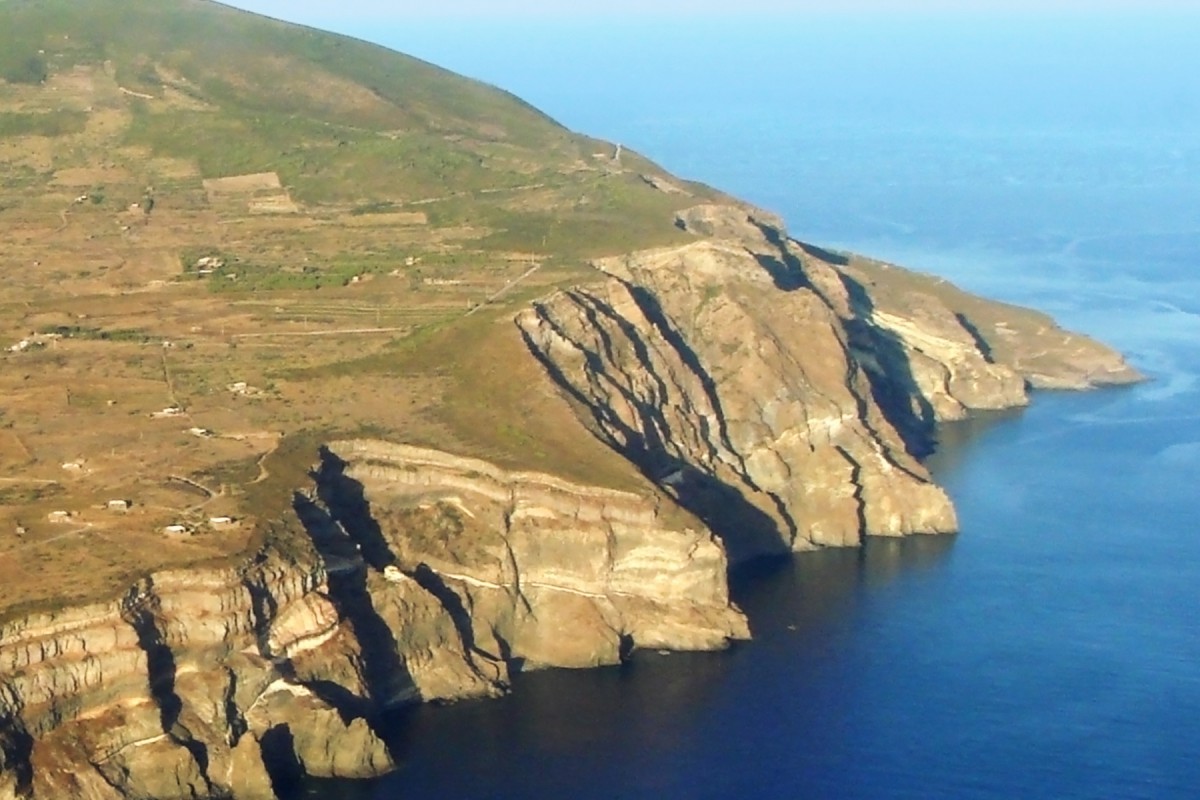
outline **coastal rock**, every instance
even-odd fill
[[[309,492],[296,494],[286,549],[269,544],[239,566],[169,570],[142,578],[119,600],[12,619],[0,628],[0,797],[145,798],[264,797],[304,776],[363,777],[391,770],[395,762],[373,725],[380,711],[406,703],[494,696],[507,690],[512,669],[617,663],[634,647],[713,649],[749,635],[744,617],[729,601],[724,550],[705,527],[648,484],[643,495],[569,483],[548,475],[504,471],[483,461],[383,442],[347,441],[324,449]]]
[[[274,800],[276,796],[269,774],[264,766],[264,758],[259,740],[252,735],[243,735],[232,749],[228,777],[226,783],[232,789],[235,800]]]
[[[304,775],[357,778],[389,770],[396,763],[374,727],[381,711],[408,703],[503,694],[516,670],[617,664],[634,648],[712,650],[749,635],[746,619],[729,598],[727,571],[733,561],[818,547],[858,545],[868,536],[954,531],[954,507],[923,466],[938,422],[1026,403],[1028,387],[1080,388],[1140,379],[1112,350],[1056,328],[1046,316],[981,300],[934,278],[795,242],[770,218],[742,207],[709,205],[679,212],[679,226],[697,235],[691,244],[597,261],[597,280],[544,298],[516,319],[516,332],[593,433],[638,466],[646,479],[638,491],[618,491],[402,444],[363,439],[329,442],[286,518],[273,521],[261,547],[236,564],[161,571],[138,580],[117,600],[13,617],[0,624],[0,798],[265,798]]]
[[[865,535],[893,536],[954,531],[957,523],[949,500],[918,460],[932,449],[936,422],[961,418],[972,411],[1025,405],[1026,385],[1082,387],[1140,379],[1116,352],[1056,328],[1043,316],[979,299],[937,280],[887,265],[835,254],[793,240],[773,221],[739,207],[707,205],[679,213],[679,224],[700,238],[684,247],[646,251],[594,263],[605,279],[557,293],[517,317],[525,341],[597,436],[640,466],[643,472],[721,535],[733,560],[829,545],[858,545]]]
[[[629,648],[642,645],[680,649],[713,649],[748,635],[744,618],[729,602],[724,551],[702,524],[668,507],[670,502],[650,490],[646,496],[574,484],[546,474],[504,471],[486,462],[415,447],[363,440],[331,443],[317,477],[319,498],[358,547],[369,567],[401,592],[416,585],[442,600],[458,627],[463,652],[481,675],[495,681],[507,678],[502,665],[578,667],[617,662]]]
[[[6,723],[0,740],[5,790],[38,798],[203,797],[234,793],[251,797],[273,796],[266,775],[272,760],[301,763],[310,774],[359,774],[391,764],[380,744],[368,741],[355,707],[338,708],[315,699],[264,718],[273,694],[288,690],[305,693],[287,656],[273,654],[272,645],[292,654],[319,649],[331,623],[323,564],[317,559],[287,562],[262,553],[240,569],[199,569],[164,572],[138,582],[120,601],[28,616],[0,626],[0,706]],[[268,754],[257,744],[284,723],[307,733],[288,754],[278,747]],[[345,756],[327,743],[352,734],[362,750]],[[326,658],[330,673],[337,673],[342,654],[331,648]],[[346,762],[360,758],[365,766]]]

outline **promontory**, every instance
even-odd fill
[[[1031,388],[1079,389],[1140,379],[1115,351],[1059,328],[1046,315],[974,297],[936,278],[793,239],[775,215],[669,173],[630,150],[571,132],[509,94],[380,47],[197,0],[0,0],[0,798],[270,798],[300,776],[374,776],[395,766],[378,718],[396,705],[501,695],[519,670],[616,664],[638,648],[709,650],[752,636],[752,626],[728,595],[731,564],[818,548],[860,546],[865,538],[954,532],[955,509],[923,465],[943,421],[1026,404]]]

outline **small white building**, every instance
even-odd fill
[[[129,511],[132,506],[131,501],[122,499],[116,499],[107,501],[106,506],[107,510],[123,512]]]
[[[71,521],[73,514],[68,511],[59,510],[48,513],[48,521],[52,523],[67,523]]]
[[[211,438],[214,436],[214,432],[210,429],[199,427],[193,427],[188,429],[188,433],[199,438]]]
[[[191,535],[192,531],[188,526],[181,524],[172,524],[164,527],[164,533],[174,536],[184,536]]]
[[[229,527],[235,525],[237,521],[236,519],[230,516],[215,516],[209,518],[209,524],[215,527]]]

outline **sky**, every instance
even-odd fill
[[[406,19],[426,20],[487,17],[570,18],[626,16],[632,18],[683,16],[720,16],[758,14],[802,15],[808,13],[913,13],[1040,12],[1099,13],[1115,11],[1194,10],[1197,0],[651,0],[470,0],[230,0],[227,4],[290,21],[336,28],[338,20],[353,28],[365,22],[392,23]]]
[[[606,121],[628,115],[670,93],[677,103],[692,94],[697,104],[736,105],[748,79],[776,86],[784,103],[791,97],[818,108],[835,104],[888,113],[921,103],[930,114],[954,114],[967,105],[986,113],[992,105],[1006,113],[1017,104],[1028,115],[1077,121],[1083,111],[1094,117],[1107,108],[1106,96],[1137,98],[1136,108],[1118,109],[1122,116],[1143,115],[1152,122],[1170,114],[1193,116],[1200,101],[1195,82],[1195,42],[1200,40],[1200,0],[339,0],[227,0],[233,6],[373,41],[510,90],[570,126],[606,135]],[[1038,88],[1051,77],[1063,91],[1035,108],[1032,100],[1049,95]],[[1004,49],[1005,59],[984,57]]]

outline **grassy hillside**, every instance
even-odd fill
[[[364,42],[264,18],[204,0],[0,0],[0,558],[14,579],[0,586],[0,611],[18,602],[57,602],[118,590],[132,572],[235,555],[279,528],[288,501],[279,476],[303,475],[308,444],[332,433],[381,435],[623,488],[643,484],[627,465],[588,436],[524,352],[510,317],[533,298],[589,276],[588,258],[684,240],[674,212],[717,196],[711,190],[672,178],[636,154],[573,133],[505,92]],[[163,540],[163,527],[182,521],[199,531],[192,538]],[[204,523],[214,513],[239,516],[245,524],[216,531]],[[131,511],[115,516],[104,509],[109,499],[131,499]]]

